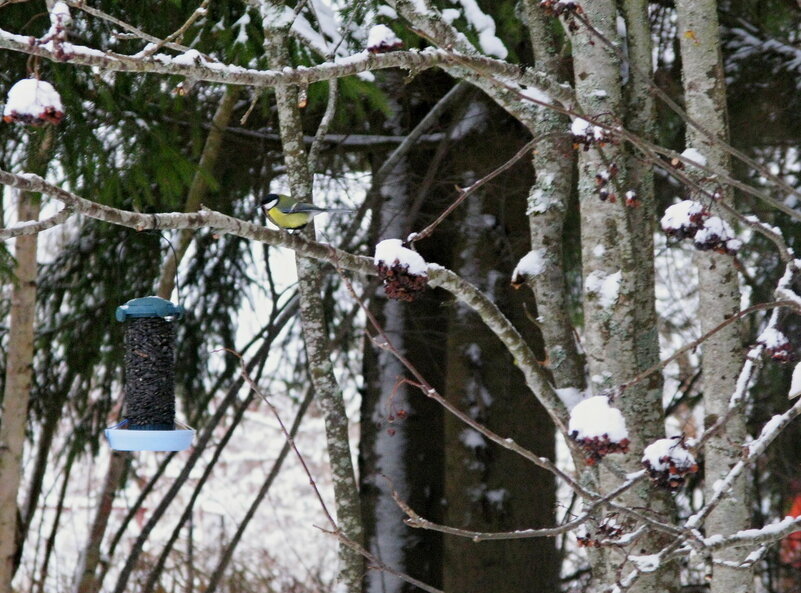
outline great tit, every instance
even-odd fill
[[[329,209],[316,206],[312,204],[299,202],[290,196],[271,193],[261,199],[260,206],[267,217],[276,225],[281,228],[291,230],[299,230],[304,228],[315,215],[322,213],[342,213],[353,212],[353,210],[335,208]]]

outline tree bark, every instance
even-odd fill
[[[624,383],[652,364],[659,351],[653,297],[653,251],[650,237],[641,244],[651,227],[636,207],[625,200],[625,193],[631,190],[649,191],[648,183],[638,179],[635,170],[629,170],[626,155],[620,145],[614,142],[596,142],[580,152],[578,185],[580,208],[584,324],[583,340],[592,391],[597,394]],[[601,0],[585,7],[587,20],[596,31],[591,31],[582,24],[572,37],[576,96],[582,111],[589,117],[610,124],[607,114],[626,114],[626,105],[623,95],[624,64],[617,53],[600,39],[599,35],[620,48],[624,40],[618,33],[616,4],[609,0]],[[664,435],[661,390],[656,386],[636,384],[613,402],[622,412],[629,427],[630,453],[622,457],[621,466],[627,472],[639,470],[641,451],[653,440]],[[653,491],[647,483],[640,483],[620,497],[628,506],[664,512],[669,509],[667,496]],[[618,564],[609,550],[603,550],[593,563],[593,577],[598,588],[614,581]],[[671,587],[671,582],[661,582],[660,571],[640,577],[632,590],[662,592]],[[637,546],[642,552],[653,551],[663,542],[657,534]],[[617,485],[619,479],[602,470],[601,482],[605,491]],[[650,125],[650,114],[644,110],[637,124],[644,130]],[[607,185],[599,187],[598,175],[608,176]],[[630,93],[632,97],[641,97],[642,90]],[[641,201],[652,200],[652,195],[643,195]],[[638,37],[638,51],[642,52],[642,39]]]
[[[33,373],[33,366],[37,279],[37,256],[38,234],[17,237],[15,244],[15,281],[11,294],[10,320],[2,419],[0,423],[0,593],[10,593],[12,580],[16,569],[17,552],[25,535],[18,532],[19,512],[17,498],[21,483],[22,458],[24,446]],[[29,137],[31,145],[27,165],[29,171],[43,174],[47,167],[54,137],[52,125]],[[18,221],[38,220],[41,201],[41,195],[26,192],[18,192]]]
[[[686,135],[686,146],[695,148],[705,156],[709,167],[727,173],[731,170],[729,155],[720,146],[728,140],[725,79],[722,64],[716,1],[708,0],[677,0],[676,5],[682,62],[682,74],[686,111],[689,118],[703,126],[703,131],[688,123]],[[706,428],[727,413],[743,359],[743,347],[740,337],[739,323],[735,321],[703,343],[702,357],[704,422]],[[706,332],[739,311],[740,297],[738,274],[732,256],[700,251],[695,258],[699,273],[699,318],[702,332]],[[747,438],[745,411],[741,407],[724,426],[707,441],[704,448],[705,465],[704,488],[707,497],[714,495],[716,482],[741,458],[740,446]],[[727,535],[750,526],[750,509],[747,476],[743,475],[735,483],[730,494],[709,514],[705,524],[707,534]],[[746,551],[731,548],[713,553],[711,593],[747,593],[753,589],[752,570],[734,568],[723,563],[738,563],[745,557]],[[718,184],[694,174],[702,189],[714,193],[722,190]],[[733,197],[731,189],[723,189],[722,199],[731,204]]]
[[[296,261],[300,298],[300,310],[308,368],[317,397],[325,417],[327,448],[333,476],[337,524],[343,535],[360,546],[363,538],[358,490],[351,456],[348,421],[342,394],[333,372],[331,350],[326,328],[324,306],[321,294],[323,277],[320,264],[312,259],[298,257]],[[290,187],[295,200],[312,203],[312,177],[305,148],[297,87],[285,86],[275,89],[279,126]],[[265,33],[264,45],[270,66],[277,69],[291,65],[287,46],[287,33],[292,21],[287,17],[293,13],[286,5],[269,0],[256,2],[261,12]],[[350,593],[360,592],[364,569],[364,561],[360,553],[340,542],[338,582]],[[315,236],[313,221],[309,226],[311,236]]]
[[[493,445],[453,415],[445,415],[445,524],[488,533],[554,525],[555,487],[553,476],[517,455]],[[549,417],[533,399],[506,349],[478,317],[457,306],[451,313],[448,335],[446,396],[452,403],[492,430],[547,458],[554,458],[554,427]],[[526,314],[534,309],[531,296],[510,286],[508,280],[514,264],[506,249],[519,256],[527,249],[527,222],[524,212],[529,170],[527,166],[506,173],[503,204],[489,196],[475,195],[463,207],[460,238],[454,241],[454,266],[463,278],[493,297],[531,345],[541,349],[539,332]],[[444,541],[443,590],[450,591],[493,593],[528,590],[535,581],[540,591],[558,590],[558,563],[554,541],[549,538],[482,542],[446,535]],[[484,148],[473,145],[468,154],[480,161],[486,154],[502,154],[503,148],[489,143],[486,133],[478,137]],[[465,151],[461,151],[460,165],[464,164]],[[464,171],[473,168],[469,165],[456,167]],[[507,149],[510,136],[503,136]]]

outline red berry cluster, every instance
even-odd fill
[[[57,110],[55,107],[49,106],[44,108],[42,112],[38,114],[19,113],[13,110],[8,114],[3,117],[3,122],[8,123],[15,122],[35,126],[41,126],[47,123],[56,125],[60,123],[64,117],[64,112]]]
[[[403,42],[400,40],[395,41],[397,42],[390,43],[386,41],[382,41],[376,45],[370,46],[369,45],[367,49],[369,53],[376,54],[380,54],[398,50],[403,48]]]
[[[773,360],[782,363],[787,363],[795,361],[795,353],[792,344],[785,338],[783,341],[767,344],[757,339],[758,343],[764,346],[764,352]]]
[[[710,217],[704,224],[701,231],[696,234],[693,241],[694,245],[698,250],[705,251],[709,250],[726,255],[736,255],[741,245],[740,241],[733,238],[731,228],[721,219],[717,217]]]
[[[572,136],[574,149],[582,148],[586,152],[593,146],[603,147],[607,144],[613,144],[617,142],[607,131],[598,126],[589,126],[585,134],[573,134]]]
[[[663,224],[663,229],[667,235],[678,239],[693,238],[696,234],[703,226],[704,220],[711,215],[710,211],[705,208],[699,208],[690,214],[687,219],[676,226],[667,226]]]
[[[608,186],[610,181],[616,177],[619,172],[619,169],[616,163],[611,163],[607,170],[599,172],[595,176],[595,182],[596,192],[601,200],[602,201],[608,201],[612,203],[616,203],[616,197],[615,193],[611,192]]]
[[[667,464],[667,468],[663,469],[654,469],[648,461],[644,459],[643,464],[647,470],[653,483],[659,487],[671,491],[676,491],[684,484],[687,476],[698,472],[698,464],[686,465],[679,463],[668,454],[659,459],[660,463]]]
[[[428,280],[427,276],[411,274],[408,271],[408,265],[399,263],[396,259],[392,266],[387,266],[385,262],[378,263],[378,274],[383,282],[386,294],[388,298],[410,302],[418,298],[426,289]]]
[[[580,447],[585,455],[586,464],[591,466],[595,464],[607,455],[615,453],[627,453],[630,442],[626,437],[619,442],[611,440],[606,432],[601,436],[578,438],[578,431],[573,431],[570,436]]]

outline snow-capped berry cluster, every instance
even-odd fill
[[[427,265],[423,258],[416,252],[404,247],[400,239],[387,239],[377,244],[375,253],[374,262],[378,269],[379,276],[383,282],[387,297],[397,300],[412,301],[419,297],[427,286],[428,279],[427,272]]]
[[[628,452],[629,440],[624,418],[619,410],[610,406],[608,398],[604,396],[595,396],[584,400],[575,406],[571,411],[568,429],[569,435],[581,448],[584,453],[587,465],[593,465],[609,454],[616,453],[623,453]]]
[[[696,248],[700,250],[712,250],[734,256],[742,246],[742,242],[735,238],[733,229],[728,223],[719,217],[711,215],[710,211],[700,203],[690,200],[685,200],[669,207],[666,211],[660,222],[662,229],[668,236],[675,237],[679,239],[692,238]]]
[[[574,16],[583,14],[583,10],[579,4],[573,0],[540,0],[540,7],[546,15],[558,17],[563,16],[566,24],[571,32],[575,32],[579,29],[575,20]]]
[[[667,208],[660,222],[663,231],[669,236],[681,239],[694,237],[697,232],[702,228],[704,220],[710,216],[710,212],[701,203],[690,200],[684,200]]]
[[[768,327],[757,337],[757,343],[763,346],[766,354],[774,360],[783,363],[793,362],[795,356],[792,345],[787,337],[780,331],[772,327]]]
[[[606,170],[602,170],[595,175],[595,184],[596,192],[601,200],[602,201],[609,201],[613,204],[616,200],[616,196],[615,193],[611,192],[608,186],[610,181],[616,177],[619,172],[619,169],[616,163],[611,163]]]
[[[543,273],[547,267],[546,257],[547,253],[545,249],[535,249],[526,254],[518,263],[514,269],[511,276],[511,285],[516,289],[520,288],[525,282],[527,278],[535,277]]]
[[[635,208],[640,206],[641,202],[637,193],[633,190],[628,190],[625,194],[625,205],[629,207]]]
[[[645,448],[641,462],[648,472],[653,482],[660,487],[674,491],[682,486],[687,476],[698,471],[698,466],[694,457],[681,437],[658,439]]]
[[[574,148],[582,147],[586,152],[591,146],[596,145],[602,146],[613,141],[612,137],[608,131],[581,118],[576,118],[571,125],[571,132]]]
[[[33,78],[18,81],[9,90],[3,113],[3,121],[8,123],[15,122],[38,126],[47,123],[57,124],[64,118],[64,112],[60,96],[50,83]]]
[[[367,51],[375,54],[380,53],[385,53],[403,48],[403,43],[387,25],[380,24],[372,27],[368,33],[367,44]]]
[[[700,250],[710,250],[729,255],[736,255],[739,250],[742,246],[742,241],[736,238],[734,231],[728,223],[719,217],[715,216],[711,216],[703,222],[702,228],[697,232],[694,238],[694,246]]]

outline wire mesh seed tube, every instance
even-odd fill
[[[159,297],[150,296],[131,300],[117,308],[115,315],[117,321],[126,322],[124,344],[124,420],[115,426],[106,429],[105,433],[113,449],[127,451],[183,451],[191,445],[195,432],[191,427],[176,429],[176,415],[174,391],[175,369],[176,320],[183,318],[184,308]]]
[[[132,318],[126,323],[125,334],[125,415],[130,430],[173,430],[175,426],[174,378],[175,374],[175,324],[159,317]]]

